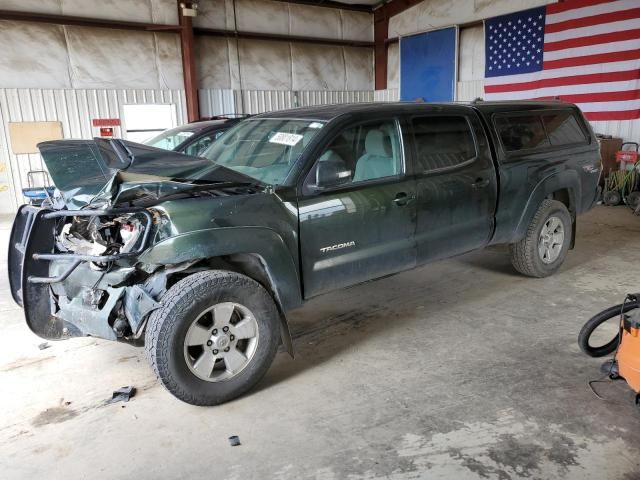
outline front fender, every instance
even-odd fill
[[[579,174],[574,170],[566,170],[548,176],[539,181],[535,186],[530,195],[517,225],[512,242],[518,241],[525,237],[529,226],[542,201],[550,195],[559,190],[567,189],[569,193],[570,209],[572,216],[576,214],[575,207],[582,194]]]
[[[155,265],[167,265],[227,255],[247,253],[258,255],[264,263],[277,301],[284,311],[301,306],[302,299],[298,272],[293,258],[281,236],[273,230],[265,227],[225,227],[219,228],[199,230],[171,237],[154,245],[138,258],[141,263]]]

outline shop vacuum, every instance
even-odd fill
[[[612,306],[589,319],[582,328],[579,335],[579,344],[582,351],[592,357],[601,357],[613,354],[613,358],[608,360],[602,365],[601,369],[611,380],[624,379],[627,383],[636,393],[636,405],[640,406],[640,294],[628,294],[622,304]],[[617,335],[606,344],[599,346],[593,346],[590,342],[592,335],[600,325],[616,317],[619,318],[619,327]]]

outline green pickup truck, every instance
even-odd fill
[[[24,308],[27,325],[38,335],[49,340],[91,336],[145,346],[151,366],[164,386],[179,399],[197,405],[214,405],[235,398],[254,386],[267,371],[281,342],[290,354],[294,354],[286,314],[311,297],[495,244],[509,244],[514,269],[533,277],[546,277],[559,269],[575,240],[576,216],[592,208],[598,197],[598,183],[601,170],[598,141],[576,106],[555,101],[454,104],[380,103],[313,107],[261,114],[236,124],[198,158],[120,140],[67,140],[41,143],[39,147],[57,191],[42,207],[22,206],[14,222],[9,253],[9,279],[14,300]]]

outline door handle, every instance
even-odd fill
[[[413,194],[409,194],[405,192],[400,192],[398,193],[397,193],[393,201],[396,205],[400,206],[404,206],[411,202],[411,201],[415,199],[415,195]]]
[[[490,180],[489,179],[478,177],[472,185],[473,188],[484,188],[488,186],[490,182]]]

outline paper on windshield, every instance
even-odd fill
[[[303,135],[291,133],[283,132],[276,132],[269,140],[269,142],[283,145],[292,146],[296,145],[299,141],[303,139]]]

